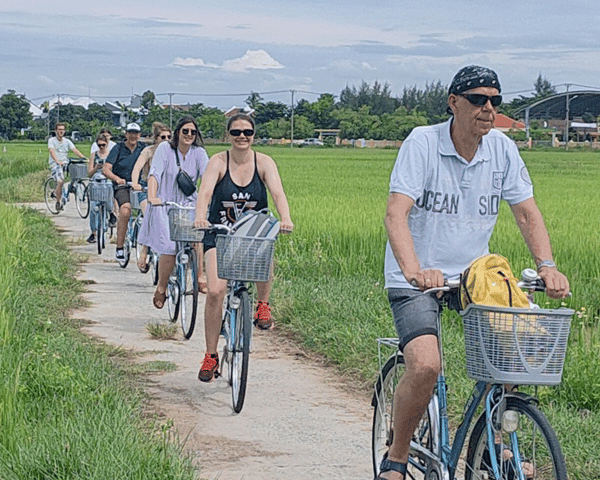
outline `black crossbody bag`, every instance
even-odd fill
[[[196,186],[193,181],[187,173],[181,167],[178,155],[178,148],[175,149],[176,155],[176,160],[179,171],[176,177],[176,180],[180,189],[187,196],[192,195],[196,190]]]

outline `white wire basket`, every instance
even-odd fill
[[[194,228],[195,212],[195,208],[182,208],[172,207],[168,212],[170,236],[171,241],[190,242],[201,242],[205,234],[203,230],[198,230]]]
[[[564,308],[552,310],[539,309],[505,308],[471,304],[460,314],[463,316],[467,374],[472,378],[488,382],[529,385],[555,385],[561,382],[564,362],[573,310]]]
[[[264,282],[268,281],[270,275],[270,271],[275,245],[275,238],[263,238],[229,235],[217,235],[216,239],[217,261],[217,270],[219,278],[241,281]]]
[[[70,163],[68,167],[69,172],[69,176],[70,176],[72,180],[83,178],[88,178],[88,167],[87,163]]]
[[[145,192],[133,190],[133,189],[134,188],[130,189],[130,204],[132,209],[141,209],[140,200],[140,196],[144,194]]]
[[[97,182],[91,181],[88,186],[88,189],[90,201],[105,202],[111,202],[113,199],[113,186],[111,182]]]

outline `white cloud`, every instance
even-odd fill
[[[206,63],[200,58],[189,58],[176,57],[171,64],[172,66],[187,67],[199,67],[221,69],[232,72],[245,72],[252,69],[260,70],[275,69],[281,69],[286,68],[272,57],[266,51],[262,50],[247,50],[245,54],[239,58],[229,60],[225,60],[221,66],[210,63]]]
[[[238,59],[228,60],[224,62],[222,68],[229,71],[243,72],[252,69],[262,70],[273,69],[283,69],[285,67],[268,54],[266,51],[261,49],[262,50],[250,50],[246,51],[245,55]]]
[[[370,71],[376,70],[378,69],[372,66],[367,62],[362,62],[362,68],[366,70],[372,70]]]
[[[187,67],[200,67],[215,68],[219,68],[218,65],[212,64],[208,64],[203,61],[203,59],[197,58],[197,59],[189,57],[185,58],[180,57],[176,57],[170,65],[176,66]]]
[[[47,76],[45,75],[38,75],[37,78],[40,82],[46,85],[51,86],[56,86],[57,84],[56,82]]]

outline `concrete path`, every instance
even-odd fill
[[[180,440],[201,470],[201,478],[229,480],[364,480],[373,478],[370,456],[370,435],[372,410],[367,394],[354,392],[335,375],[334,369],[325,367],[307,357],[289,341],[275,331],[265,332],[255,329],[245,405],[240,415],[232,411],[230,387],[220,378],[208,384],[200,383],[196,377],[204,351],[203,318],[203,294],[194,335],[186,342],[178,332],[180,340],[160,341],[151,339],[145,326],[152,322],[168,322],[167,309],[155,310],[151,301],[154,288],[149,274],[141,274],[132,260],[126,269],[121,269],[114,258],[115,245],[111,245],[99,256],[95,246],[84,243],[89,233],[88,222],[77,215],[74,204],[70,202],[65,210],[52,218],[63,234],[70,237],[74,250],[88,257],[81,266],[80,278],[90,284],[85,295],[92,305],[83,311],[74,312],[74,316],[91,320],[92,324],[84,330],[109,343],[138,353],[137,361],[141,363],[157,360],[172,362],[178,366],[175,372],[149,376],[147,390],[151,399],[151,409],[172,419]],[[35,205],[41,209],[47,212],[44,205]]]

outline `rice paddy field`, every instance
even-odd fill
[[[386,237],[383,224],[390,174],[397,150],[258,147],[277,161],[296,227],[292,235],[280,237],[277,247],[277,267],[272,302],[280,328],[292,335],[310,351],[337,366],[340,372],[356,381],[357,388],[372,386],[378,367],[376,338],[395,335],[383,283],[383,260]],[[562,384],[558,387],[541,387],[536,391],[544,410],[557,430],[568,464],[571,479],[600,478],[600,324],[600,151],[522,151],[534,183],[536,200],[544,216],[552,242],[556,262],[571,281],[573,296],[563,302],[536,298],[541,307],[556,308],[563,304],[575,310]],[[46,175],[47,155],[45,145],[35,144],[20,145],[8,144],[5,154],[0,145],[0,201],[18,201],[41,200],[41,185]],[[453,422],[458,424],[464,403],[474,383],[466,378],[461,319],[456,313],[450,313],[443,316],[446,370],[450,386],[450,408]],[[496,229],[489,249],[508,258],[515,273],[534,265],[507,205],[502,205]],[[208,147],[209,155],[226,147]],[[89,148],[77,146],[85,153]]]

